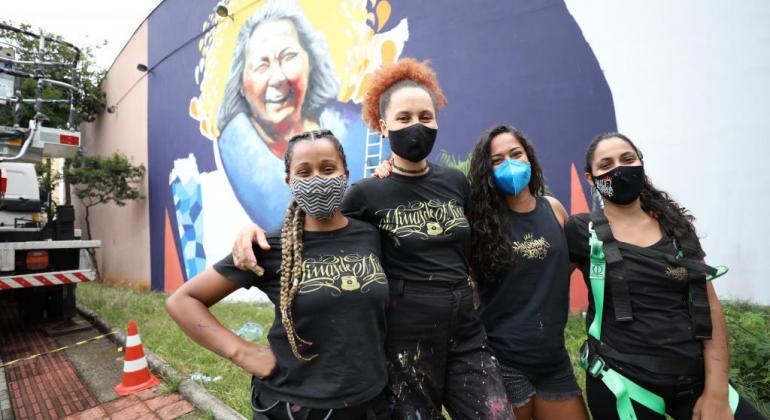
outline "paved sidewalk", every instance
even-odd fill
[[[26,361],[22,361],[0,369],[0,420],[55,419],[190,419],[199,417],[199,412],[178,393],[164,393],[160,385],[133,395],[118,398],[110,388],[118,382],[122,371],[122,354],[117,354],[114,346],[98,340],[78,346],[91,352],[101,346],[105,350],[94,353],[80,352],[67,350],[48,354]],[[44,332],[43,325],[26,325],[18,318],[15,302],[0,299],[0,360],[6,363],[21,358],[49,351],[81,339],[85,336],[95,336],[101,334],[94,329],[68,336],[50,337]],[[98,375],[112,376],[105,373],[117,369],[116,380],[95,381],[91,376]],[[104,366],[87,366],[88,362]],[[2,392],[6,384],[6,394]],[[84,377],[91,378],[87,382]]]
[[[161,419],[166,420],[180,418],[194,411],[194,407],[177,393],[163,394],[156,387],[97,406],[65,418],[67,420],[100,420],[104,419],[119,420],[130,420]]]

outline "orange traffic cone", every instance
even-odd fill
[[[160,380],[149,372],[148,366],[136,325],[134,321],[130,321],[128,327],[128,334],[126,338],[124,364],[122,382],[114,387],[115,392],[119,395],[124,396],[147,389],[159,384]]]

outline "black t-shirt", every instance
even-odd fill
[[[304,356],[319,355],[311,361],[299,361],[292,353],[279,313],[281,252],[280,232],[270,232],[267,236],[271,249],[266,252],[255,246],[254,251],[265,273],[262,277],[235,267],[231,255],[214,265],[217,272],[245,288],[255,286],[265,293],[275,306],[275,320],[268,334],[268,340],[277,360],[277,370],[273,377],[258,382],[260,391],[269,397],[313,408],[340,408],[366,402],[381,392],[387,384],[386,362],[384,347],[386,331],[386,309],[389,297],[387,280],[380,263],[380,238],[378,232],[369,224],[350,218],[346,227],[330,232],[304,232],[302,257],[303,265],[303,279],[292,306],[295,331],[300,337],[313,343],[309,347],[299,344],[300,351]]]
[[[494,279],[480,281],[479,287],[482,309],[481,314],[488,336],[488,344],[503,363],[532,374],[549,371],[568,358],[564,343],[564,329],[568,313],[570,265],[566,239],[563,230],[546,198],[539,197],[533,210],[526,213],[509,212],[508,223],[508,245],[514,248],[513,265],[503,271]]]
[[[393,173],[387,178],[366,178],[352,185],[346,195],[342,207],[345,214],[374,224],[383,233],[383,260],[388,278],[413,281],[467,281],[469,272],[467,259],[470,241],[470,229],[465,214],[469,201],[469,183],[466,177],[459,171],[430,163],[429,173],[411,177]]]
[[[618,240],[618,247],[621,253],[625,270],[624,276],[627,281],[633,314],[633,320],[629,322],[616,322],[612,299],[612,288],[609,282],[605,282],[604,308],[601,339],[619,352],[624,353],[690,359],[702,356],[702,342],[695,338],[688,302],[689,284],[681,268],[669,266],[663,258],[653,259],[634,251],[640,248]],[[593,321],[595,310],[589,280],[590,252],[588,226],[589,214],[580,214],[570,217],[565,227],[571,260],[579,265],[588,286],[590,298],[586,326]],[[677,253],[672,241],[664,232],[663,238],[649,248],[673,255]]]

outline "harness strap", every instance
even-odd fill
[[[620,420],[637,420],[631,400],[633,400],[658,414],[665,415],[665,402],[661,397],[638,385],[607,365],[602,357],[590,351],[587,341],[583,346],[580,360],[587,373],[593,377],[600,379],[604,384],[616,398],[616,406]]]
[[[634,252],[652,258],[659,259],[665,259],[667,263],[685,268],[688,270],[688,276],[691,278],[706,275],[714,277],[718,277],[720,271],[716,268],[695,259],[669,254],[652,248],[634,247]]]
[[[712,339],[712,327],[710,309],[708,299],[706,281],[711,280],[724,274],[727,270],[719,270],[704,263],[691,258],[682,257],[680,252],[676,255],[671,255],[651,248],[635,247],[633,251],[650,258],[663,259],[670,264],[682,267],[687,269],[690,293],[690,311],[694,326],[694,336],[699,339]],[[612,301],[616,322],[628,322],[633,320],[633,316],[628,283],[625,278],[624,264],[617,241],[613,235],[607,218],[601,208],[596,208],[591,213],[591,223],[597,239],[602,243],[605,261],[603,276],[608,277],[612,288]],[[672,237],[664,222],[661,223],[662,228]]]
[[[630,380],[607,365],[600,354],[605,354],[610,358],[633,364],[639,364],[649,370],[672,370],[675,362],[681,365],[682,361],[638,355],[628,355],[618,352],[601,341],[601,332],[605,290],[605,278],[608,260],[605,258],[607,249],[594,228],[592,219],[588,227],[589,233],[590,259],[589,276],[594,304],[594,318],[588,330],[589,337],[581,349],[580,363],[589,375],[601,379],[603,383],[615,396],[619,418],[623,420],[637,420],[631,400],[632,400],[661,415],[665,415],[665,401],[659,396]],[[703,270],[699,279],[690,279],[690,293],[694,309],[693,317],[703,316],[703,306],[699,302],[705,302],[705,309],[708,309],[705,282],[723,274],[702,263],[694,264],[687,263],[695,270]],[[736,412],[740,397],[730,383],[728,389],[728,400],[732,413]],[[697,336],[698,325],[705,325],[705,319],[695,318]],[[710,339],[711,328],[710,310],[708,310],[708,334]],[[601,212],[599,220],[606,219],[601,211],[594,211],[593,215]],[[591,339],[600,350],[592,350]],[[705,272],[704,266],[715,271],[713,273]],[[613,298],[613,304],[618,303]],[[604,225],[609,228],[608,222]]]
[[[633,316],[629,291],[628,284],[624,276],[624,267],[622,257],[617,242],[612,233],[608,220],[601,209],[595,209],[591,214],[591,219],[598,238],[603,244],[605,259],[607,266],[607,271],[612,289],[612,299],[615,315],[616,322],[629,322],[633,320]]]
[[[588,344],[592,353],[594,352],[605,358],[611,359],[615,361],[640,367],[657,374],[681,376],[695,376],[703,373],[703,358],[684,359],[680,358],[671,358],[628,353],[622,353],[602,341],[589,337]]]
[[[730,407],[733,414],[735,414],[740,400],[740,397],[738,393],[732,385],[733,384],[728,384],[728,402]]]
[[[694,334],[697,339],[712,339],[712,326],[710,305],[708,299],[706,280],[703,276],[701,278],[690,280],[690,285],[689,289],[690,295],[690,310],[694,325]]]
[[[590,269],[589,276],[595,308],[593,321],[588,329],[588,335],[599,341],[601,338],[604,300],[605,276],[606,267],[602,242],[598,240],[596,233],[589,223],[590,239]]]

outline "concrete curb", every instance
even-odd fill
[[[227,420],[231,419],[246,420],[243,416],[209,393],[205,388],[188,378],[182,375],[160,357],[155,354],[145,346],[144,350],[147,361],[151,369],[167,379],[179,382],[179,393],[203,412],[209,412],[217,419]],[[109,323],[102,319],[94,312],[77,302],[77,309],[80,314],[91,322],[103,333],[116,332],[108,337],[119,346],[125,346],[125,334],[120,330],[114,329]]]
[[[9,391],[8,390],[5,374],[5,368],[0,367],[0,420],[14,420],[14,415],[11,404]],[[2,365],[3,361],[0,357],[0,365]]]

